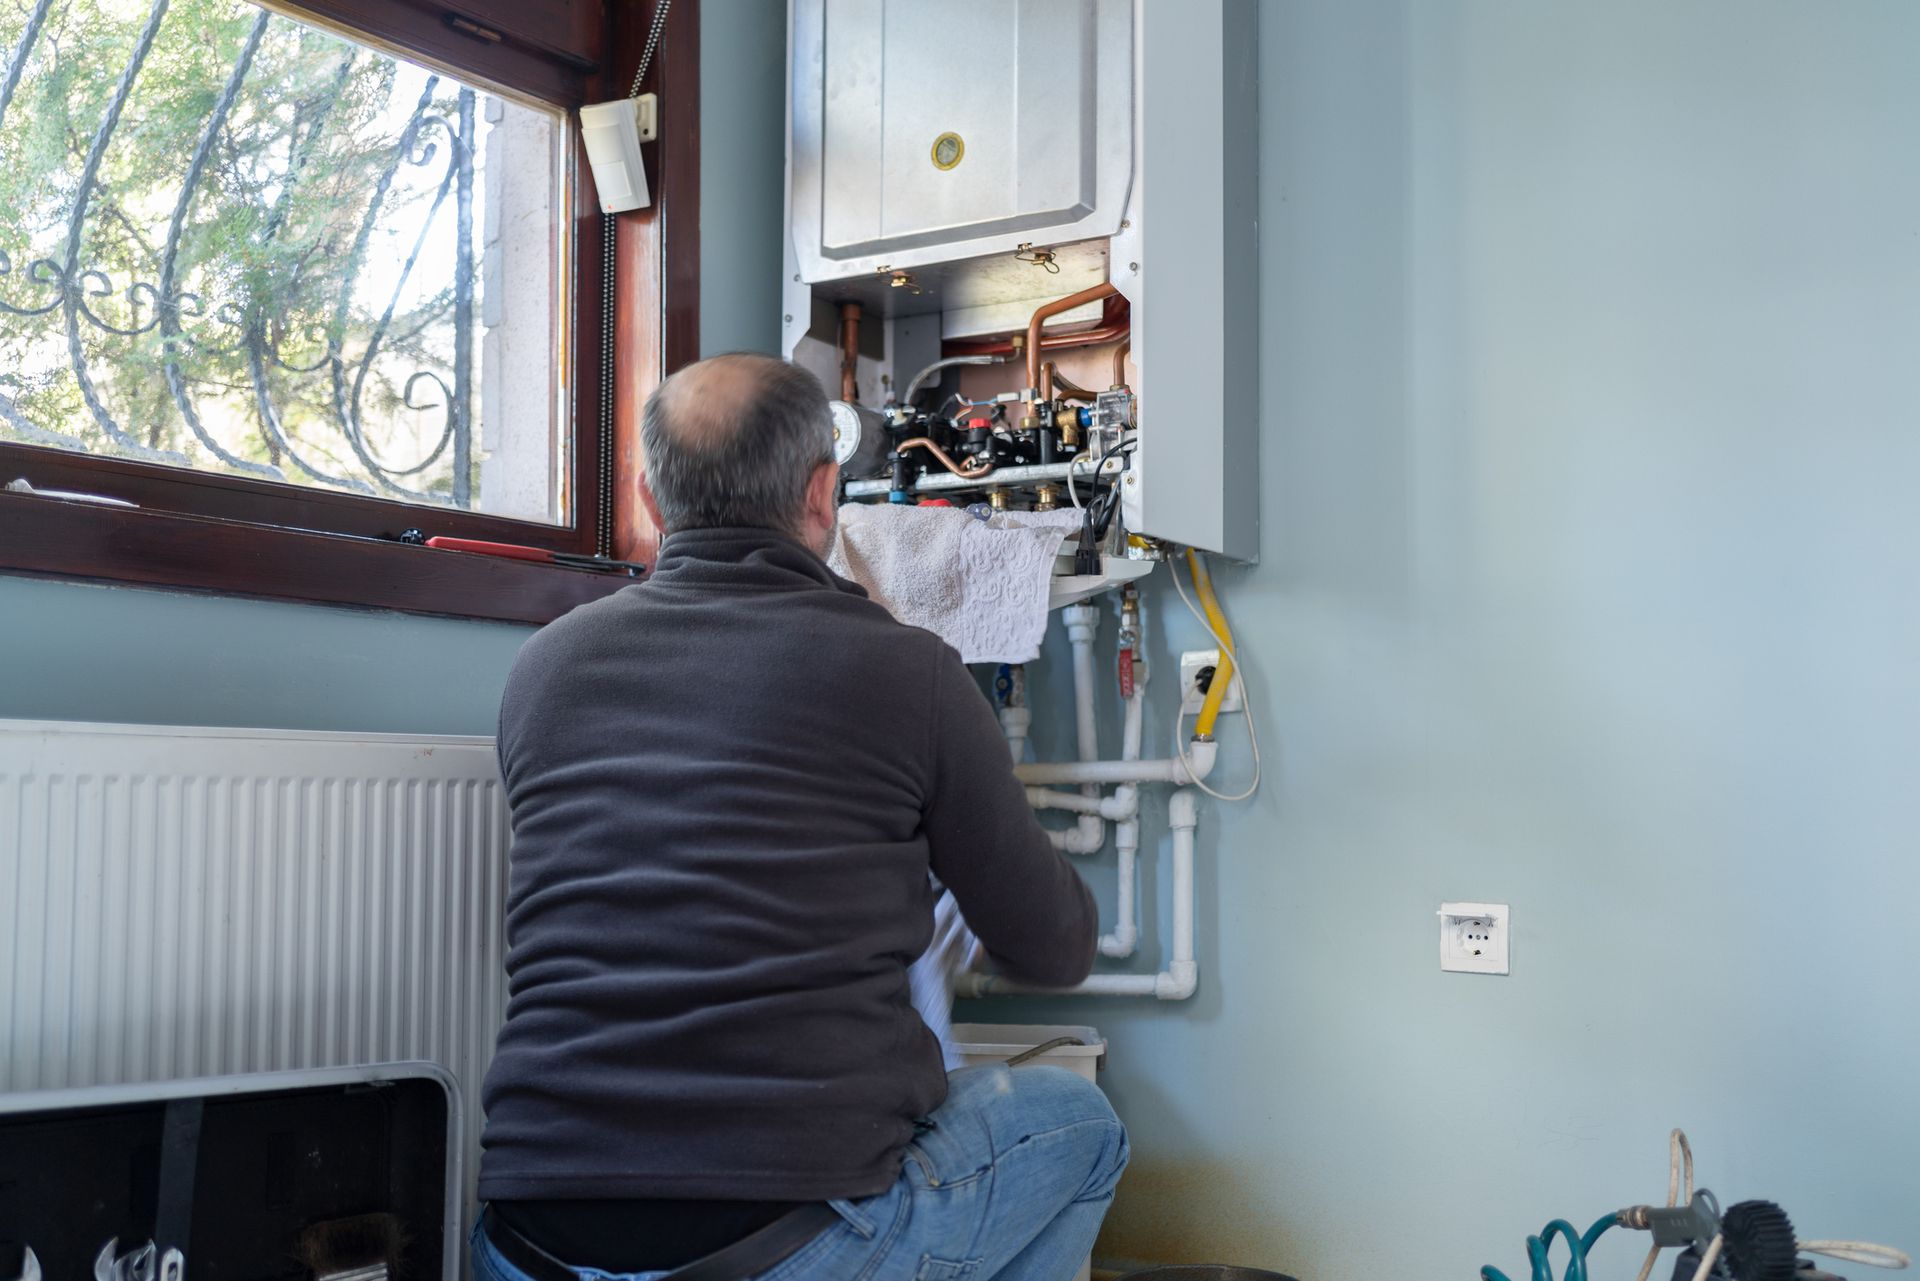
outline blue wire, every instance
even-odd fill
[[[1618,1221],[1613,1213],[1595,1221],[1584,1236],[1578,1234],[1567,1220],[1557,1219],[1549,1223],[1539,1235],[1528,1237],[1527,1245],[1530,1267],[1530,1281],[1555,1281],[1550,1260],[1550,1249],[1555,1236],[1561,1236],[1566,1240],[1571,1255],[1561,1281],[1587,1281],[1586,1257],[1595,1244]],[[1480,1270],[1481,1281],[1510,1281],[1509,1277],[1498,1268],[1488,1265]]]

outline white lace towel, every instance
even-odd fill
[[[955,648],[965,663],[1026,663],[1038,658],[1047,623],[1050,578],[1065,535],[1080,525],[1081,514],[1071,509],[1044,513],[998,512],[984,522],[960,509],[886,504],[850,504],[842,507],[828,565],[837,573],[860,584],[899,621],[930,630]]]

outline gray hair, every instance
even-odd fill
[[[665,535],[690,528],[761,527],[797,534],[804,525],[806,486],[816,467],[833,459],[832,427],[826,396],[815,376],[795,365],[766,356],[736,352],[699,362],[670,377],[647,399],[641,433],[647,483],[658,506]]]

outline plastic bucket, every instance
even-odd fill
[[[1069,1025],[992,1025],[957,1023],[951,1028],[954,1047],[968,1067],[1009,1060],[1048,1042],[1059,1040],[1080,1041],[1079,1045],[1058,1045],[1024,1062],[1030,1064],[1045,1064],[1068,1068],[1090,1081],[1095,1079],[1096,1069],[1104,1063],[1106,1042],[1092,1027]]]

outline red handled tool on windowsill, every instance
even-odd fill
[[[532,546],[439,536],[415,540],[402,535],[402,541],[417,541],[428,548],[464,552],[606,572],[618,572],[633,576],[640,576],[647,568],[642,564],[583,554],[559,552]]]

